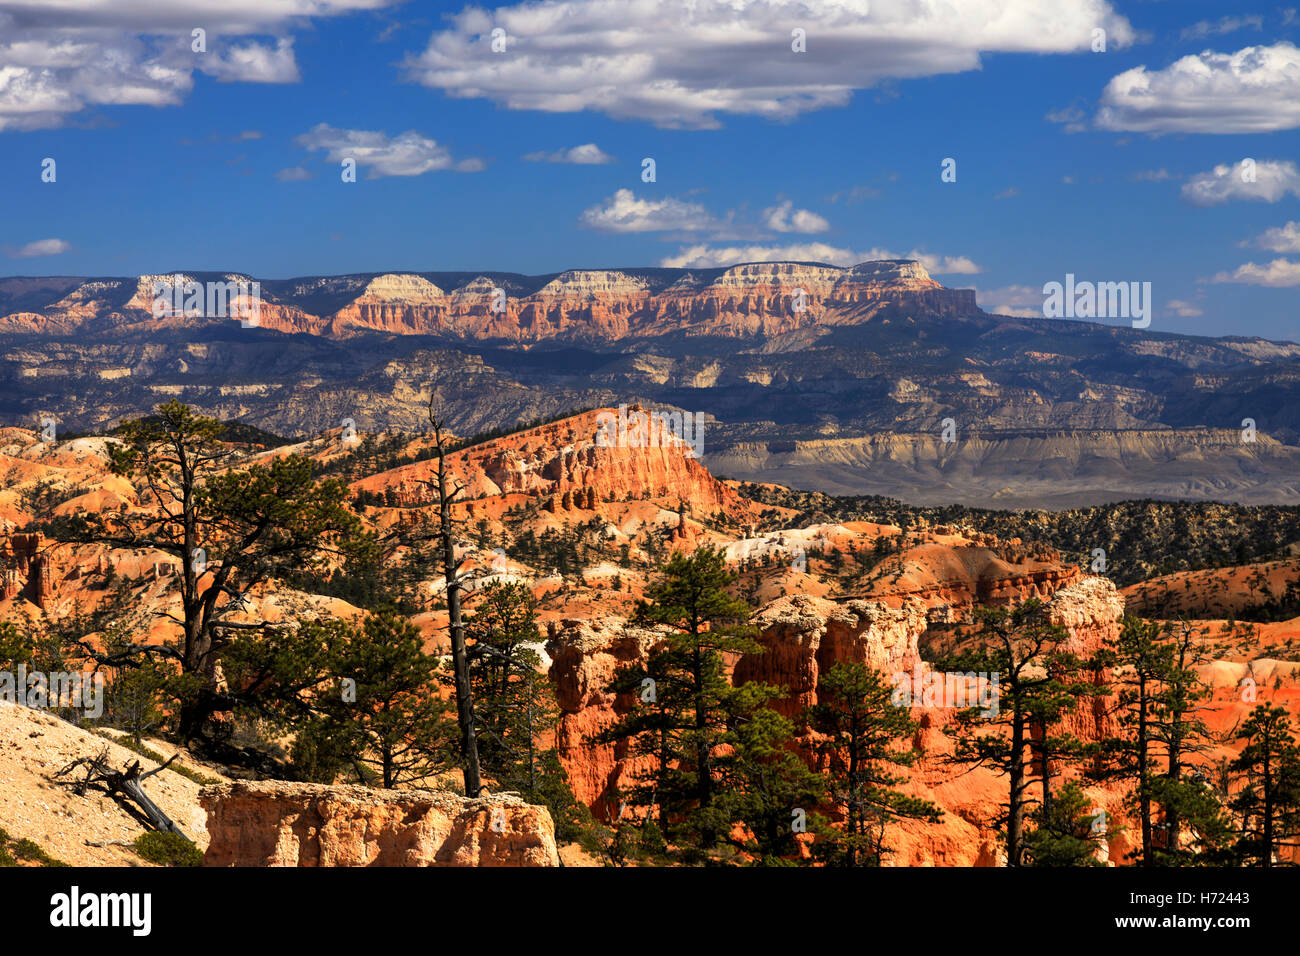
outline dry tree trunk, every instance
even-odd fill
[[[123,798],[133,804],[155,830],[172,833],[185,837],[184,833],[144,791],[142,781],[166,769],[176,758],[175,754],[154,770],[142,773],[139,760],[134,761],[123,771],[114,770],[109,762],[109,752],[106,746],[97,756],[79,758],[55,774],[56,779],[69,774],[79,768],[85,772],[82,778],[63,782],[72,787],[77,796],[84,796],[88,788],[95,784],[101,787],[111,796]]]

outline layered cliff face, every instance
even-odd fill
[[[199,801],[208,814],[208,842],[204,866],[344,867],[371,866],[559,866],[553,823],[547,810],[506,794],[470,799],[445,791],[385,791],[359,786],[243,781],[204,788]]]
[[[797,487],[815,487],[834,494],[904,495],[910,503],[1005,507],[1075,507],[1139,497],[1229,500],[1258,504],[1300,500],[1300,448],[1259,433],[1244,441],[1241,429],[1093,429],[1086,431],[1044,431],[1065,408],[1029,398],[1023,406],[1010,399],[1002,408],[1016,408],[1016,417],[1034,432],[1019,436],[967,434],[959,430],[956,441],[944,442],[938,427],[943,415],[933,396],[916,400],[933,408],[934,431],[788,441],[726,442],[709,452],[709,466],[722,473]],[[1083,411],[1073,402],[1071,415]]]
[[[705,515],[721,512],[738,519],[753,515],[755,506],[711,474],[696,456],[695,440],[708,444],[708,423],[698,420],[677,432],[662,427],[655,433],[619,430],[620,409],[593,410],[554,423],[473,446],[448,457],[449,470],[465,487],[465,500],[517,495],[541,499],[550,511],[594,510],[605,501],[657,500],[665,504],[684,503],[692,512]],[[426,504],[433,500],[432,480],[436,466],[432,460],[390,470],[356,482],[357,489],[378,493],[389,490],[405,505]],[[652,411],[633,405],[621,411],[624,419]]]
[[[1118,634],[1124,606],[1113,584],[1011,546],[976,547],[958,543],[924,545],[904,552],[904,556],[926,552],[918,574],[934,583],[920,590],[912,579],[896,581],[872,599],[849,598],[836,601],[799,593],[768,602],[751,618],[762,653],[742,655],[733,665],[733,683],[764,682],[787,688],[787,696],[772,705],[796,721],[817,702],[820,677],[838,663],[862,663],[879,671],[888,683],[930,671],[920,648],[932,622],[965,618],[974,601],[1017,604],[1034,597],[1045,601],[1050,620],[1070,632],[1068,649],[1085,657]],[[561,709],[557,743],[576,795],[607,820],[621,812],[612,802],[613,792],[650,768],[647,758],[631,756],[625,743],[594,744],[590,740],[640,705],[635,693],[611,694],[606,690],[618,669],[644,660],[664,635],[611,620],[599,622],[568,620],[553,629],[546,648],[552,662],[549,671]],[[991,865],[997,857],[992,833],[999,782],[985,771],[953,785],[951,769],[939,759],[953,747],[944,730],[955,711],[951,708],[922,706],[919,701],[912,711],[920,726],[916,743],[932,756],[908,774],[908,791],[934,800],[951,813],[942,827],[899,827],[900,854],[918,864]],[[1065,720],[1069,730],[1090,741],[1115,731],[1101,699],[1082,702]],[[812,761],[812,738],[805,729],[800,736]],[[946,563],[936,552],[948,551]]]
[[[819,676],[840,663],[865,664],[887,675],[910,671],[918,662],[918,639],[927,627],[926,606],[916,598],[906,598],[901,608],[892,608],[879,601],[852,600],[844,604],[803,595],[778,599],[761,609],[752,620],[764,650],[760,654],[745,655],[737,662],[734,672],[735,683],[758,681],[788,688],[788,697],[773,703],[776,710],[795,718],[817,702]]]
[[[560,712],[555,743],[576,797],[609,820],[617,817],[621,808],[611,805],[612,793],[621,783],[650,768],[646,758],[630,755],[627,742],[595,743],[590,739],[608,728],[641,703],[634,693],[611,694],[606,690],[619,669],[644,660],[664,636],[661,632],[629,626],[620,621],[593,622],[568,620],[552,630],[545,649],[553,662],[549,671]]]
[[[572,270],[548,278],[395,273],[376,276],[266,283],[260,286],[260,326],[271,330],[345,337],[365,332],[444,335],[470,340],[493,339],[524,343],[557,340],[604,342],[674,333],[709,336],[771,335],[819,324],[851,324],[869,319],[872,309],[898,305],[948,315],[977,314],[973,290],[947,290],[912,260],[867,262],[851,268],[793,263],[757,263],[720,270]],[[84,281],[70,289],[51,285],[44,307],[0,314],[0,331],[69,331],[82,327],[98,330],[151,323],[156,283],[251,281],[247,276],[170,275]],[[39,289],[0,290],[0,303],[23,292],[25,301],[40,301]],[[175,318],[160,324],[173,327]]]

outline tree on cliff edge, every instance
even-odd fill
[[[476,737],[482,773],[494,782],[495,789],[519,793],[529,803],[545,805],[551,813],[560,841],[581,840],[593,824],[589,810],[574,797],[554,743],[560,709],[536,648],[541,639],[537,623],[536,600],[525,583],[492,581],[476,591],[474,609],[466,616],[465,625],[474,708]]]
[[[329,770],[346,765],[356,770],[358,782],[367,783],[372,779],[388,790],[406,784],[421,785],[452,763],[455,726],[448,716],[448,703],[439,693],[439,659],[425,651],[420,631],[406,619],[390,611],[370,615],[359,625],[336,620],[304,623],[300,629],[303,638],[316,637],[330,681],[312,701],[312,715],[300,725],[293,751],[296,764]]]
[[[861,663],[839,663],[822,675],[818,683],[818,703],[807,712],[808,725],[823,736],[816,748],[828,761],[826,785],[831,804],[843,814],[843,826],[820,834],[813,853],[831,865],[879,867],[888,850],[884,843],[885,825],[892,820],[913,819],[937,822],[942,814],[932,802],[903,794],[895,787],[905,779],[891,771],[892,766],[911,766],[919,756],[914,749],[900,749],[898,741],[912,737],[917,727],[908,708],[894,705],[891,688],[876,670]]]
[[[482,788],[471,679],[461,604],[461,596],[464,585],[460,572],[463,560],[456,557],[453,506],[465,488],[458,483],[453,489],[447,467],[449,445],[442,421],[435,412],[435,391],[431,389],[426,415],[434,435],[437,465],[434,480],[430,483],[437,496],[438,507],[435,532],[438,556],[445,582],[445,594],[449,617],[448,625],[452,654],[452,666],[465,794],[477,798]]]
[[[1003,815],[1008,866],[1023,866],[1025,821],[1028,810],[1035,803],[1030,792],[1035,768],[1034,753],[1059,754],[1071,748],[1071,741],[1051,734],[1053,723],[1083,695],[1092,693],[1093,684],[1071,678],[1080,671],[1080,662],[1061,648],[1070,635],[1063,627],[1049,623],[1042,602],[1032,598],[1013,609],[979,606],[975,611],[976,627],[959,635],[954,650],[933,663],[935,671],[999,675],[996,709],[976,707],[957,714],[955,749],[950,761],[967,766],[988,766],[1008,779],[1008,798]],[[1049,759],[1039,759],[1038,768],[1044,792],[1049,792]]]
[[[212,715],[230,709],[235,701],[219,679],[221,656],[243,635],[267,630],[267,623],[231,619],[246,608],[245,597],[260,586],[317,563],[340,539],[356,533],[359,521],[347,505],[348,487],[338,479],[314,480],[312,461],[297,455],[277,457],[269,463],[231,471],[231,451],[217,440],[223,425],[174,400],[159,406],[155,416],[123,423],[118,432],[121,443],[111,447],[112,472],[130,478],[140,490],[143,509],[87,515],[83,537],[118,548],[157,550],[179,559],[180,615],[166,614],[181,630],[180,641],[157,646],[141,642],[126,643],[107,654],[87,648],[103,665],[132,666],[148,659],[168,659],[180,670],[179,733],[183,742],[199,737]]]
[[[640,704],[599,737],[603,740],[632,740],[639,752],[655,754],[655,768],[647,782],[628,795],[639,805],[656,809],[664,834],[684,852],[711,851],[731,825],[726,809],[717,805],[715,752],[728,738],[729,702],[735,693],[726,676],[724,654],[762,653],[762,648],[742,624],[752,609],[727,591],[737,577],[727,569],[724,551],[706,545],[691,555],[675,552],[646,590],[646,599],[638,603],[633,619],[643,626],[663,626],[671,631],[647,659],[619,670],[610,687],[612,693],[636,693]]]

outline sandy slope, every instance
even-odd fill
[[[120,846],[90,847],[85,842],[131,841],[143,832],[145,828],[106,794],[91,791],[83,798],[51,780],[56,773],[78,757],[94,755],[107,745],[114,763],[121,768],[138,758],[146,769],[153,769],[157,764],[97,735],[63,721],[50,714],[0,702],[0,824],[13,839],[28,838],[40,845],[48,854],[71,865],[102,866],[146,865],[131,848]],[[207,844],[206,817],[197,802],[199,784],[168,769],[146,780],[145,790],[202,850]],[[175,748],[147,740],[150,749],[170,756]],[[207,776],[221,779],[212,769],[179,760]]]

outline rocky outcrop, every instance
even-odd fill
[[[559,866],[553,823],[546,808],[527,804],[513,795],[494,795],[472,800],[446,791],[384,791],[364,787],[278,782],[238,782],[204,788],[200,795],[201,806],[207,811],[209,843],[204,859],[204,866]]]
[[[45,551],[45,540],[41,533],[0,536],[0,601],[21,597],[44,609],[53,594],[53,587],[50,563]]]
[[[640,705],[635,693],[611,694],[607,690],[617,670],[644,659],[663,638],[661,633],[612,621],[597,627],[586,621],[566,620],[549,633],[546,650],[552,662],[549,672],[561,713],[555,742],[575,796],[599,814],[616,817],[619,808],[609,805],[611,794],[619,785],[647,765],[630,753],[626,742],[597,743],[590,739],[615,724],[625,714]]]
[[[555,513],[588,510],[605,501],[657,500],[674,507],[683,502],[695,514],[710,515],[721,512],[738,520],[753,516],[756,506],[717,479],[696,459],[689,441],[670,436],[647,446],[618,440],[616,428],[602,432],[600,415],[617,416],[617,410],[607,409],[588,412],[467,448],[448,457],[449,468],[465,488],[465,500],[517,494],[540,499],[545,510]],[[395,502],[408,507],[432,503],[433,462],[427,461],[400,467],[356,482],[354,488],[381,495],[391,490]],[[707,423],[696,421],[693,434],[707,445]]]
[[[854,600],[842,605],[825,599],[798,595],[772,601],[751,619],[764,652],[745,655],[737,662],[734,672],[735,683],[755,681],[786,687],[789,695],[772,706],[788,716],[795,717],[817,702],[818,676],[839,663],[862,663],[888,674],[911,671],[917,660],[918,639],[927,627],[926,607],[917,599],[908,599],[901,608],[892,608],[879,601]]]
[[[1071,638],[1062,649],[1085,659],[1100,651],[1119,636],[1124,615],[1124,601],[1112,581],[1102,577],[1086,576],[1075,583],[1058,591],[1046,605],[1050,623],[1067,628]],[[1114,698],[1107,696],[1082,701],[1064,716],[1063,729],[1085,740],[1094,741],[1118,734],[1121,730],[1113,713]],[[1097,672],[1092,680],[1096,686],[1111,682],[1111,671],[1107,668]]]

